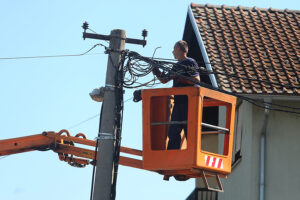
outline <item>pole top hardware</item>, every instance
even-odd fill
[[[83,30],[84,28],[84,33],[86,33],[86,30],[89,29],[89,25],[88,22],[85,21],[82,26]],[[87,38],[83,36],[84,41],[85,39]]]
[[[143,40],[146,41],[145,39],[148,35],[148,31],[145,29],[144,28],[142,32]],[[146,45],[146,44],[145,43],[145,45]],[[144,47],[144,46],[143,45],[143,47]]]
[[[83,30],[84,28],[83,37],[84,41],[86,38],[102,40],[109,40],[111,39],[111,35],[106,35],[90,33],[87,33],[86,30],[89,29],[89,24],[86,22],[84,22],[82,26]],[[142,29],[142,34],[143,38],[142,40],[140,39],[128,38],[124,38],[125,42],[128,43],[134,44],[141,45],[144,47],[147,43],[148,42],[144,39],[148,36],[148,32],[145,28],[143,31]]]

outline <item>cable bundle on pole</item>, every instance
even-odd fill
[[[214,72],[206,70],[200,67],[192,67],[183,65],[169,61],[173,59],[161,59],[146,57],[142,56],[136,52],[132,51],[126,51],[127,64],[124,68],[124,75],[129,77],[124,83],[124,87],[127,88],[151,87],[156,84],[158,84],[154,76],[148,81],[144,83],[139,83],[138,78],[144,77],[150,74],[153,70],[155,68],[162,70],[163,76],[177,76],[201,86],[207,88],[235,96],[252,104],[256,106],[264,109],[265,105],[269,105],[269,110],[290,113],[300,115],[300,112],[295,110],[300,110],[300,108],[273,103],[267,102],[263,100],[246,97],[241,94],[239,94],[221,89],[219,88],[215,88],[208,84],[202,82],[198,82],[182,74],[187,70],[177,71],[173,70],[173,66],[177,65],[183,68],[188,68],[192,70],[196,70],[205,75],[212,74],[221,74],[226,75],[232,77],[237,75],[225,74],[227,73]],[[268,81],[256,79],[250,79],[246,79],[250,81],[262,82],[277,85],[284,87],[295,88],[300,88],[300,86],[284,85],[280,83],[276,83]]]

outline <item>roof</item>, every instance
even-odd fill
[[[232,92],[243,94],[258,94],[281,95],[300,95],[300,11],[269,9],[263,9],[243,7],[236,7],[192,4],[191,9],[198,28],[210,62],[215,73],[219,88]],[[261,81],[249,81],[249,79],[257,79]],[[281,84],[277,85],[270,84],[270,82]],[[288,85],[286,88],[281,85]],[[288,87],[292,86],[297,88]]]

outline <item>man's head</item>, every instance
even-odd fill
[[[188,49],[188,45],[186,41],[181,40],[175,43],[173,52],[172,52],[174,56],[174,58],[180,61],[185,59],[187,57]]]

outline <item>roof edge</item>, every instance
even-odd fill
[[[300,100],[300,96],[298,95],[279,95],[273,94],[275,95],[259,94],[239,94],[240,96],[249,97],[255,99],[263,99],[268,98],[274,100],[292,101],[298,101]]]
[[[210,63],[205,47],[203,43],[203,41],[196,23],[193,13],[191,9],[191,5],[189,5],[188,8],[188,16],[191,22],[193,29],[194,32],[196,36],[198,43],[198,44],[200,48],[203,59],[207,70],[212,71],[212,67],[211,67]],[[209,77],[211,81],[213,87],[218,88],[218,85],[214,74],[209,74]]]
[[[300,10],[292,10],[285,8],[287,9],[275,9],[271,7],[269,8],[257,8],[256,6],[252,7],[248,7],[237,5],[239,6],[229,6],[222,4],[224,5],[220,5],[204,4],[199,4],[191,3],[191,6],[196,7],[200,7],[217,8],[222,8],[233,9],[240,10],[238,9],[245,10],[250,10],[257,11],[255,10],[263,11],[280,12],[298,13],[300,13]]]

